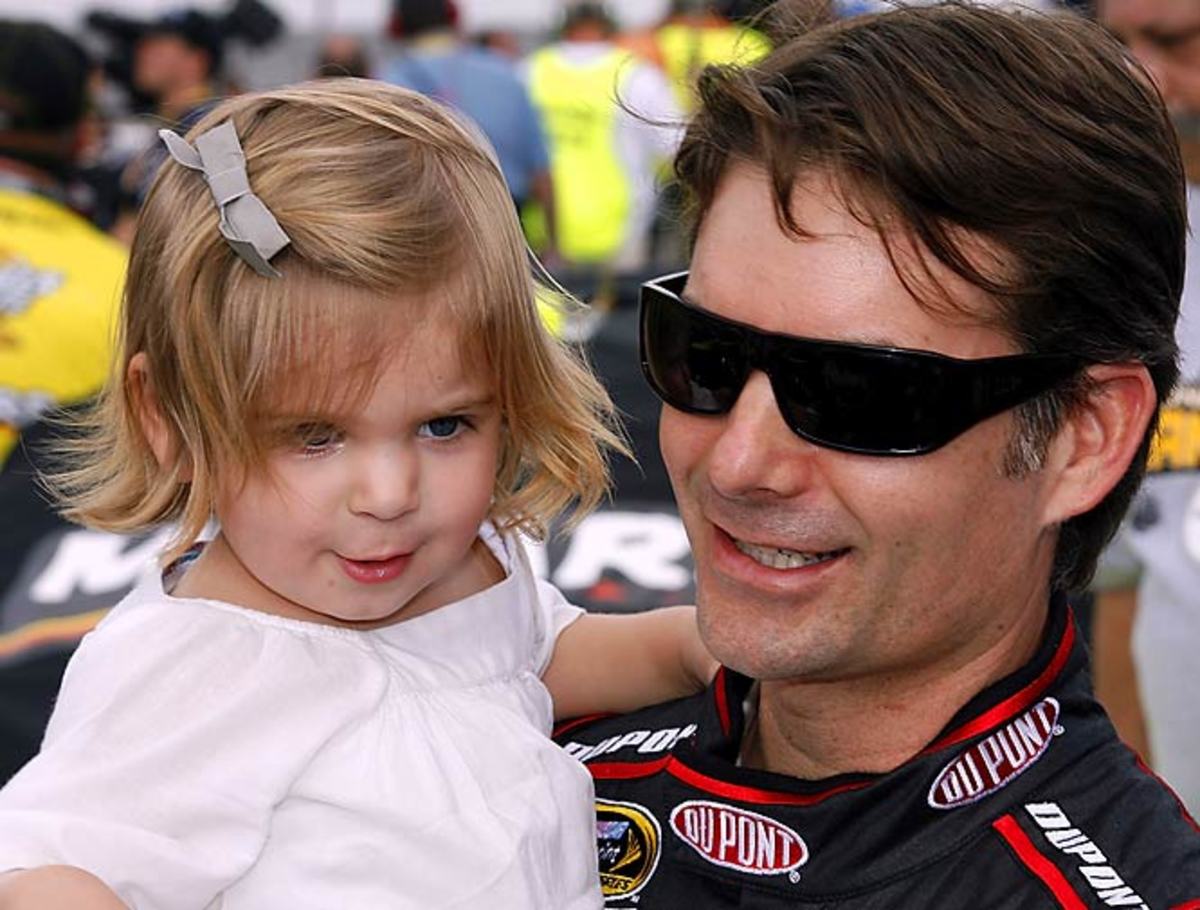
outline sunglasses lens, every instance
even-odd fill
[[[897,353],[816,346],[809,350],[796,349],[782,354],[772,372],[772,383],[781,411],[794,431],[812,441],[832,447],[866,453],[893,454],[924,451],[948,439],[947,417],[953,420],[955,394],[944,373],[930,363]]]
[[[649,288],[644,292],[642,314],[643,365],[648,379],[659,396],[672,407],[694,413],[715,414],[724,413],[733,407],[745,382],[747,368],[743,340],[736,328],[711,321],[666,294],[658,294]]]

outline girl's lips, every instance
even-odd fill
[[[412,554],[406,553],[380,560],[353,560],[339,555],[338,560],[345,574],[354,581],[365,584],[379,584],[394,580],[402,574],[410,561]]]

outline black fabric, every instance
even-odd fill
[[[556,738],[591,770],[597,788],[598,845],[609,908],[647,907],[762,908],[973,908],[1060,908],[1046,875],[1036,874],[1014,845],[1025,840],[1080,905],[1174,908],[1200,898],[1200,832],[1174,797],[1119,741],[1091,690],[1085,648],[1064,603],[1056,600],[1041,648],[1029,664],[974,698],[920,754],[888,774],[852,774],[808,782],[735,765],[743,726],[742,706],[753,681],[723,669],[707,693],[631,714],[564,725]],[[1003,754],[1002,744],[1021,755],[1022,735],[1030,758],[975,795],[940,807],[957,770],[977,766],[980,755]],[[628,839],[636,823],[660,831],[654,855]],[[805,846],[803,863],[783,849],[790,832]],[[705,817],[724,825],[705,852]],[[663,742],[663,731],[678,731],[680,738],[668,748],[646,748]],[[1039,741],[1038,718],[1046,724],[1040,752],[1031,746]]]

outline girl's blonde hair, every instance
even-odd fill
[[[609,488],[605,449],[627,452],[606,393],[578,356],[549,335],[538,320],[530,261],[512,201],[494,158],[469,127],[436,103],[409,91],[368,80],[343,79],[315,82],[235,98],[220,104],[190,132],[192,138],[230,119],[243,146],[250,185],[292,240],[272,261],[282,278],[262,278],[238,257],[218,230],[218,211],[203,177],[170,161],[163,165],[141,213],[125,286],[118,358],[106,392],[82,422],[83,433],[65,445],[66,468],[49,481],[68,518],[93,527],[125,532],[178,521],[167,559],[189,547],[212,515],[218,477],[261,465],[265,450],[256,420],[284,390],[311,403],[326,400],[350,376],[359,394],[369,390],[384,356],[383,297],[422,301],[412,318],[446,320],[458,329],[462,361],[485,370],[506,422],[491,519],[541,538],[552,518],[574,503],[573,521],[597,504]],[[147,355],[155,395],[177,454],[160,466],[142,428],[137,396],[127,380],[130,360],[139,351]]]

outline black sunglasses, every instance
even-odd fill
[[[933,352],[811,339],[762,331],[691,305],[680,298],[688,273],[683,271],[646,283],[641,288],[640,341],[643,372],[657,395],[672,408],[697,415],[723,415],[733,408],[751,372],[759,369],[768,375],[775,399],[786,424],[800,437],[827,448],[868,455],[921,455],[935,450],[983,420],[1029,400],[1063,382],[1081,369],[1085,362],[1073,355],[1025,354],[979,359],[958,359]]]

